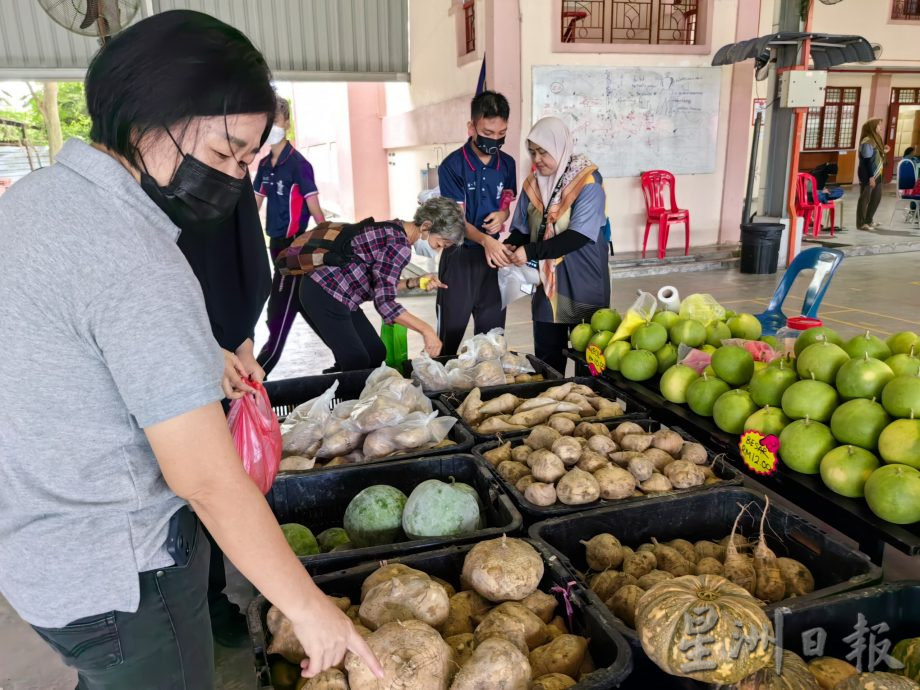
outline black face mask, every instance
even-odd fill
[[[477,134],[474,142],[477,148],[478,148],[484,153],[491,155],[497,154],[505,142],[505,138],[493,139]]]
[[[237,206],[244,187],[243,180],[235,178],[205,164],[190,154],[183,154],[183,159],[168,185],[164,187],[159,186],[154,178],[144,171],[141,176],[141,187],[174,224],[183,230],[205,229],[214,226],[229,217]]]

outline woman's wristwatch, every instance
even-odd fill
[[[419,285],[418,279],[414,279],[416,280],[416,285],[414,286],[411,285],[412,278],[408,278],[406,281],[406,288],[409,290],[414,289],[418,289]]]

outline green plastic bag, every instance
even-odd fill
[[[381,326],[381,338],[385,345],[387,354],[386,357],[386,365],[402,373],[402,364],[408,360],[407,327],[397,324],[388,325],[384,322]]]

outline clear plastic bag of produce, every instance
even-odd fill
[[[420,356],[412,360],[412,378],[420,384],[424,390],[428,391],[437,390],[443,390],[449,388],[448,373],[444,364],[436,361],[427,354],[423,352]]]
[[[356,405],[348,419],[342,422],[344,428],[354,432],[365,434],[381,428],[397,424],[405,419],[412,411],[409,406],[399,403],[395,399],[382,395],[374,395],[368,398],[363,399]]]
[[[331,411],[332,403],[339,383],[337,379],[322,395],[297,407],[286,418],[281,426],[282,446],[283,455],[299,455],[307,457],[314,457],[323,440],[323,430],[332,415]]]
[[[536,371],[530,362],[526,355],[512,352],[508,352],[501,358],[501,362],[504,373],[515,376],[523,374],[530,374]]]
[[[655,295],[640,290],[636,299],[632,306],[627,310],[626,315],[615,332],[611,342],[628,339],[642,325],[650,321],[654,315],[658,306],[658,302]]]
[[[358,399],[363,399],[376,394],[381,387],[386,385],[386,381],[391,379],[396,380],[403,380],[402,375],[396,370],[384,364],[382,364],[370,374]]]
[[[431,403],[420,386],[415,384],[411,379],[406,379],[393,369],[383,366],[373,372],[368,379],[358,401],[352,409],[351,420],[372,400],[378,398],[387,398],[398,404],[406,407],[411,411],[418,411],[429,413],[432,409]]]
[[[502,328],[495,328],[484,334],[478,334],[471,337],[462,344],[459,350],[461,356],[468,354],[475,359],[476,363],[500,358],[507,352],[507,345]]]
[[[710,294],[697,293],[687,296],[681,303],[679,314],[680,318],[695,320],[707,325],[719,320],[724,320],[726,311]]]
[[[454,369],[448,372],[449,389],[459,391],[468,391],[476,387],[502,385],[506,383],[505,373],[500,359],[495,359],[481,362],[471,369]]]
[[[278,472],[282,454],[282,438],[279,424],[267,394],[260,383],[248,380],[248,384],[256,390],[256,394],[248,394],[230,403],[228,422],[236,450],[242,460],[246,472],[264,494],[268,493]]]
[[[755,361],[769,362],[783,354],[782,352],[777,352],[767,343],[737,338],[723,340],[721,346],[735,346],[745,348],[753,357]]]
[[[398,424],[376,430],[366,436],[363,446],[363,453],[365,460],[373,460],[397,453],[434,446],[444,440],[457,420],[453,417],[438,417],[437,412],[426,414],[414,411]]]
[[[326,459],[346,455],[359,447],[364,439],[364,433],[346,428],[346,421],[332,417],[323,431],[323,438],[321,446],[316,453],[316,457]]]
[[[691,367],[701,374],[711,362],[711,355],[707,353],[684,344],[678,345],[678,363]]]
[[[532,295],[535,287],[540,284],[540,274],[536,268],[526,264],[522,266],[511,266],[499,268],[497,274],[503,309],[518,299]]]

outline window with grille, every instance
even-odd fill
[[[462,4],[463,13],[465,48],[464,54],[474,53],[476,49],[475,24],[475,4],[474,0],[467,0]]]
[[[893,0],[891,14],[891,19],[896,20],[913,20],[920,21],[920,0]]]
[[[560,34],[562,43],[652,44],[667,45],[697,45],[699,41],[697,23],[702,3],[709,0],[565,0],[561,3]]]
[[[851,149],[855,147],[856,127],[860,95],[860,87],[827,87],[825,94],[825,105],[821,107],[813,107],[808,109],[805,129],[804,150],[830,150]]]

